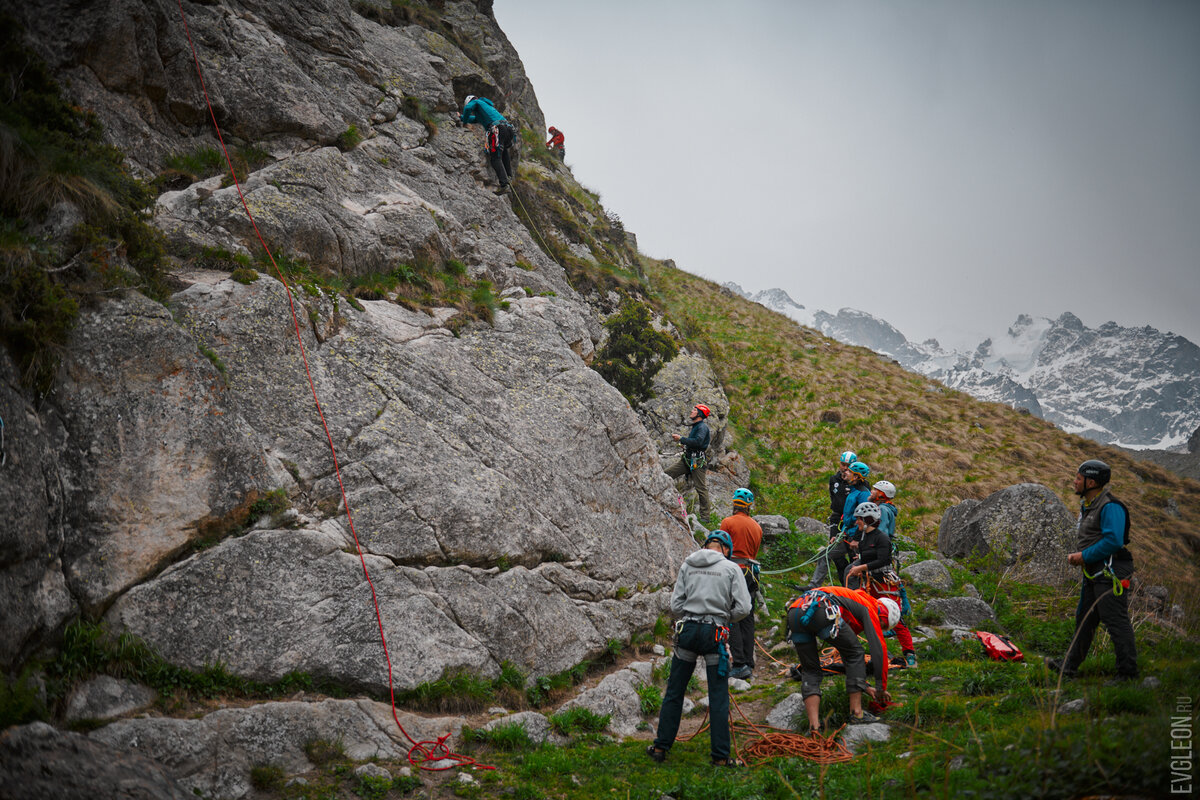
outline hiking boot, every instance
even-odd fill
[[[790,666],[788,673],[789,678],[793,680],[798,681],[802,680],[802,674],[799,668],[795,666]]]
[[[503,195],[507,193],[509,189],[509,184],[503,184],[493,192],[497,195]]]
[[[847,723],[850,725],[856,725],[876,723],[880,721],[878,717],[869,711],[864,710],[860,716],[851,716]]]
[[[712,757],[711,762],[712,766],[737,768],[745,766],[746,763],[735,757],[723,758]]]
[[[752,676],[753,672],[753,668],[749,664],[736,667],[732,672],[731,670],[729,677],[732,678],[746,680]]]
[[[1068,679],[1073,679],[1077,677],[1077,670],[1066,668],[1062,661],[1051,658],[1047,658],[1044,663],[1053,675],[1061,672],[1063,678]]]
[[[915,652],[913,651],[905,651],[904,657],[907,668],[916,668],[918,664]]]
[[[661,749],[656,748],[652,743],[646,750],[647,755],[657,763],[662,763],[665,761],[666,751]]]

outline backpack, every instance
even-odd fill
[[[1024,661],[1024,656],[1020,649],[1005,636],[999,635],[984,631],[974,631],[975,635],[980,641],[985,654],[993,660],[1006,661]]]

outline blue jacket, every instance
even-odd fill
[[[495,108],[489,99],[482,97],[478,97],[465,105],[459,117],[464,124],[477,123],[487,129],[506,120]]]
[[[855,522],[854,511],[859,504],[870,501],[870,489],[864,486],[860,489],[858,484],[848,492],[843,509],[842,520],[842,530],[847,531],[852,531],[855,527]]]
[[[1102,537],[1099,541],[1083,550],[1082,554],[1085,564],[1093,564],[1107,561],[1108,557],[1125,546],[1126,511],[1120,503],[1114,502],[1109,502],[1100,509],[1100,521]]]
[[[898,509],[892,503],[880,503],[881,519],[878,528],[888,536],[889,540],[894,538]]]

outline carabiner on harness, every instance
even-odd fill
[[[1118,578],[1112,568],[1113,555],[1110,555],[1104,564],[1102,569],[1094,575],[1090,575],[1086,569],[1086,564],[1082,569],[1085,578],[1091,580],[1095,580],[1106,574],[1111,578],[1113,586],[1112,592],[1114,597],[1118,597],[1122,595],[1126,587],[1126,582]]]

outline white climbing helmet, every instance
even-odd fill
[[[855,518],[870,518],[876,521],[880,520],[881,516],[881,512],[879,506],[872,502],[867,501],[859,504],[855,509],[854,514]]]
[[[901,610],[898,604],[893,600],[889,598],[883,598],[879,600],[879,606],[886,610],[886,619],[879,620],[884,624],[886,630],[891,630],[899,623],[901,616]]]
[[[888,481],[880,480],[874,484],[872,488],[878,490],[884,494],[887,498],[891,499],[895,497],[896,491],[895,485]]]
[[[464,101],[464,106],[469,104],[476,99],[476,95],[467,95]]]

